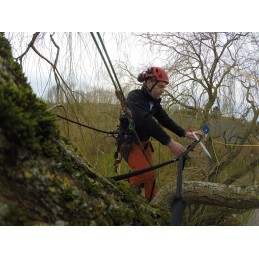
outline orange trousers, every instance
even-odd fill
[[[128,159],[128,165],[131,167],[132,171],[140,170],[151,166],[150,163],[152,163],[152,152],[151,145],[149,142],[145,151],[149,159],[149,162],[147,159],[140,145],[133,143],[131,147]],[[155,186],[155,182],[156,174],[154,170],[152,170],[147,172],[140,175],[129,178],[129,182],[131,186],[134,186],[139,185],[143,183],[144,185],[145,197],[150,200],[155,196],[157,195],[157,190]],[[152,192],[153,189],[153,194]]]

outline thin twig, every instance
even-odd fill
[[[24,53],[19,56],[20,57],[15,58],[15,59],[20,61],[20,65],[22,62],[22,58],[27,54],[29,50],[34,44],[36,40],[40,33],[41,32],[35,32],[33,35],[32,39],[28,45],[28,46]]]

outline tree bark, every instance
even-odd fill
[[[259,208],[259,186],[257,185],[242,186],[221,184],[217,183],[195,181],[183,182],[183,197],[188,204],[198,204],[211,205],[229,208],[236,210],[247,210],[252,209]],[[173,201],[176,190],[176,182],[171,182],[160,190],[157,196],[152,203],[156,205],[162,206],[168,208]]]

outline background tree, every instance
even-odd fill
[[[171,83],[168,88],[167,95],[167,102],[168,106],[177,105],[183,110],[187,110],[195,117],[200,118],[196,121],[196,126],[201,126],[208,123],[211,127],[211,132],[208,142],[209,149],[212,155],[212,160],[209,160],[209,164],[206,179],[210,181],[221,181],[224,177],[224,182],[230,184],[242,177],[258,166],[258,161],[256,156],[252,160],[249,156],[249,151],[245,152],[243,144],[257,144],[256,133],[256,124],[258,120],[258,82],[257,78],[258,64],[259,59],[258,54],[258,34],[252,33],[235,33],[231,32],[221,33],[214,32],[208,33],[198,32],[200,33],[148,33],[138,34],[137,36],[142,38],[145,43],[150,45],[152,50],[157,53],[161,53],[166,58],[166,66],[170,74],[170,79]],[[220,154],[217,150],[218,146],[214,139],[237,145],[226,145],[225,151]],[[240,119],[235,121],[235,126],[230,120],[231,117]],[[230,173],[230,168],[236,168],[233,174]],[[215,117],[215,111],[217,111],[217,117]],[[242,160],[241,164],[236,161]],[[253,150],[256,154],[258,150]]]

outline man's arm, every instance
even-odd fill
[[[174,133],[180,137],[185,137],[186,131],[172,119],[169,116],[164,110],[161,106],[162,105],[159,105],[158,110],[154,117],[156,118],[161,125]]]

